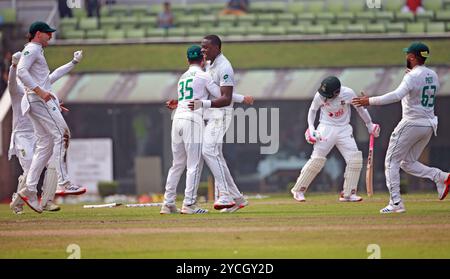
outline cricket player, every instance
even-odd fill
[[[205,161],[213,174],[215,181],[215,199],[214,208],[223,212],[233,212],[248,205],[248,202],[239,190],[234,181],[229,170],[222,151],[223,138],[231,122],[233,113],[234,72],[231,64],[221,51],[221,39],[216,35],[209,35],[204,37],[201,43],[202,51],[207,61],[205,67],[207,72],[211,75],[213,80],[216,85],[220,86],[221,98],[210,96],[210,100],[205,100],[199,101],[205,110],[204,118],[207,122],[204,133],[202,153]]]
[[[68,175],[65,157],[67,149],[64,140],[65,136],[70,138],[70,131],[61,113],[60,108],[59,101],[56,96],[51,90],[51,85],[50,72],[44,54],[44,50],[52,36],[54,29],[44,22],[37,21],[32,24],[29,29],[29,43],[26,44],[22,52],[22,56],[17,66],[17,74],[24,87],[26,93],[22,99],[21,105],[22,113],[27,114],[33,125],[36,138],[37,138],[35,150],[26,180],[26,185],[17,194],[28,206],[38,213],[42,213],[42,207],[37,197],[37,185],[43,168],[48,164],[50,159],[53,155],[58,180],[59,194],[64,193],[69,194],[82,194],[86,192],[86,189],[72,183]]]
[[[306,141],[314,145],[311,157],[302,169],[294,187],[291,189],[294,199],[300,202],[305,202],[305,193],[313,180],[323,167],[326,161],[326,157],[334,146],[336,146],[346,161],[343,190],[339,198],[340,202],[360,202],[362,198],[356,195],[358,183],[362,166],[362,153],[358,149],[353,136],[353,130],[350,124],[351,109],[350,105],[352,99],[357,96],[352,89],[341,85],[340,80],[334,76],[330,76],[323,80],[313,100],[308,113],[308,128],[305,134]],[[379,136],[380,128],[378,124],[373,124],[370,116],[367,110],[362,108],[355,108],[368,129],[369,134],[374,134],[375,138]],[[314,125],[316,114],[320,108],[320,115],[319,124],[316,130]]]
[[[204,61],[200,46],[194,45],[187,49],[187,57],[189,65],[189,69],[181,77],[178,83],[178,100],[172,100],[167,103],[167,107],[171,109],[177,108],[173,118],[172,129],[172,146],[173,164],[169,171],[166,185],[165,198],[160,214],[170,214],[179,212],[175,205],[176,195],[176,189],[180,178],[185,168],[187,168],[186,179],[185,197],[181,211],[182,214],[198,214],[207,213],[208,211],[199,207],[196,205],[198,184],[199,184],[203,164],[202,155],[202,146],[204,126],[203,115],[203,109],[201,109],[201,100],[207,100],[209,93],[220,99],[220,89],[212,80],[211,76],[207,73],[203,71]],[[236,94],[233,98],[239,102],[244,101],[244,96]],[[196,107],[190,100],[199,100]]]
[[[19,51],[12,56],[12,64],[10,68],[8,79],[8,83],[12,106],[13,114],[13,126],[8,154],[9,160],[14,155],[16,155],[24,173],[18,179],[18,183],[17,192],[21,190],[25,185],[25,181],[29,170],[36,143],[36,137],[34,133],[33,125],[27,115],[23,115],[21,109],[21,101],[25,93],[23,86],[16,78],[16,69],[22,53]],[[57,176],[55,167],[52,161],[47,167],[44,179],[43,188],[43,194],[41,198],[41,203],[44,211],[56,211],[61,210],[59,206],[53,202],[57,184]],[[81,60],[82,56],[82,52],[78,51],[74,53],[74,57],[72,61],[60,67],[50,74],[50,81],[52,84],[73,69],[77,62]],[[14,193],[12,199],[18,204],[11,203],[10,206],[14,213],[19,214],[23,213],[23,201],[17,197],[17,193]]]
[[[385,169],[386,183],[390,193],[390,200],[388,205],[379,211],[382,213],[401,213],[406,211],[400,192],[400,168],[411,175],[432,180],[436,184],[439,200],[444,200],[448,193],[450,182],[450,174],[435,168],[429,167],[419,162],[418,159],[433,134],[437,136],[437,126],[438,120],[434,113],[434,108],[436,101],[436,95],[439,90],[439,81],[436,73],[424,65],[430,53],[428,46],[420,42],[415,42],[405,49],[407,65],[407,72],[398,88],[381,96],[371,97],[357,97],[352,102],[355,106],[385,105],[401,101],[402,107],[402,118],[391,136],[385,160]]]

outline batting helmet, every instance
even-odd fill
[[[319,94],[326,98],[332,98],[338,95],[340,91],[341,85],[341,84],[338,78],[334,76],[329,76],[322,81],[320,86],[318,90]]]

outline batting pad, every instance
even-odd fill
[[[322,157],[311,157],[302,169],[299,177],[297,180],[295,185],[292,190],[297,192],[302,191],[302,192],[306,192],[306,191],[313,180],[321,170],[326,162],[326,158]]]
[[[57,181],[58,181],[56,169],[51,167],[48,167],[45,173],[44,181],[43,182],[43,186],[42,190],[43,190],[41,202],[42,206],[46,205],[48,201],[53,201],[57,186]]]
[[[360,173],[362,166],[363,158],[362,160],[362,155],[361,151],[357,151],[352,154],[347,164],[344,175],[345,181],[344,179],[344,184],[343,188],[344,192],[344,197],[350,197],[351,195],[356,193],[357,185],[359,181]]]

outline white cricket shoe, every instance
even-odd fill
[[[193,205],[183,205],[181,210],[181,214],[204,214],[208,213],[208,210],[199,207],[195,204],[191,204]]]
[[[438,196],[439,200],[444,200],[446,197],[449,191],[450,185],[450,175],[449,173],[445,181],[439,181],[436,185],[438,193]]]
[[[226,208],[230,208],[234,206],[236,204],[234,200],[231,197],[227,196],[222,196],[216,201],[215,201],[214,205],[214,209],[219,210]]]
[[[23,188],[17,193],[20,198],[32,209],[36,212],[38,213],[42,213],[42,208],[37,197],[37,194],[38,193],[29,191],[27,188]]]
[[[384,208],[380,210],[381,215],[382,214],[397,213],[402,213],[406,212],[406,209],[402,201],[397,205],[390,203]]]
[[[10,204],[10,209],[14,212],[12,213],[18,214],[18,215],[23,213],[23,202],[21,198],[19,197],[17,193],[13,193],[12,198],[12,200]]]
[[[248,206],[249,202],[243,197],[240,198],[236,199],[235,200],[235,205],[229,208],[224,208],[221,210],[219,211],[222,213],[232,213],[247,206]]]
[[[294,199],[299,202],[305,202],[306,200],[304,194],[304,192],[302,191],[295,191],[292,189],[291,188],[291,192],[292,194]]]
[[[64,186],[59,186],[58,184],[55,194],[56,196],[75,195],[80,195],[85,193],[86,192],[86,188],[80,186],[72,183],[71,182],[67,182]]]
[[[344,197],[344,193],[342,191],[339,198],[340,203],[341,202],[359,202],[363,200],[363,198],[359,196],[355,195],[357,194],[352,194],[348,197]]]
[[[176,206],[175,204],[163,204],[160,211],[160,214],[173,214],[180,213],[180,211]]]
[[[48,201],[46,205],[44,207],[43,205],[43,210],[46,211],[55,212],[60,210],[61,209],[59,205],[56,204],[52,201]]]

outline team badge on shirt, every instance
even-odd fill
[[[225,80],[227,80],[229,76],[226,74],[225,74],[223,78]]]
[[[24,54],[25,56],[29,54],[30,52],[29,51],[25,51]]]

